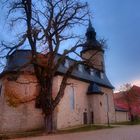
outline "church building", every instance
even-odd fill
[[[105,124],[110,123],[115,121],[115,111],[113,99],[113,87],[108,79],[106,75],[105,69],[104,54],[104,50],[101,45],[99,41],[97,41],[95,29],[93,28],[91,23],[89,21],[89,26],[86,33],[86,41],[83,45],[81,53],[82,57],[90,60],[94,67],[95,68],[90,68],[84,65],[79,64],[77,68],[76,67],[68,81],[70,84],[66,87],[64,96],[55,110],[55,116],[54,123],[57,129],[59,129],[85,124]],[[7,64],[3,71],[0,75],[0,132],[15,132],[33,130],[40,129],[44,127],[44,121],[42,111],[39,109],[35,108],[35,99],[39,91],[39,85],[37,84],[37,80],[33,72],[33,68],[29,62],[29,58],[31,55],[31,50],[17,50],[10,55],[7,59]],[[53,88],[54,95],[59,89],[60,85],[63,75],[66,71],[69,66],[69,64],[77,60],[74,60],[68,57],[65,62],[58,68],[57,73],[54,79]],[[23,66],[27,66],[23,68]]]

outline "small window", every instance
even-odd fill
[[[70,60],[66,59],[64,65],[67,69],[69,66],[69,61]]]
[[[102,70],[104,70],[104,64],[102,60],[101,63]]]
[[[96,71],[96,76],[100,78],[101,78],[101,72],[100,71]]]
[[[78,66],[78,71],[83,72],[83,67],[80,63]]]
[[[102,102],[100,100],[100,106],[102,106]]]
[[[92,75],[93,77],[94,73],[94,71],[91,67],[90,71],[90,75]]]
[[[85,72],[86,70],[90,75],[90,68],[87,66],[83,67],[85,68]]]
[[[100,78],[103,79],[104,79],[104,73],[102,71],[100,74]]]
[[[104,79],[104,73],[100,71],[96,71],[96,76],[102,79]]]

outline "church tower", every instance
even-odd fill
[[[83,48],[81,52],[81,57],[82,55],[83,60],[86,59],[89,61],[90,61],[90,67],[92,64],[92,68],[90,70],[90,75],[89,79],[92,78],[94,79],[90,82],[90,83],[87,91],[89,103],[89,116],[91,116],[90,121],[91,122],[97,124],[103,123],[107,123],[114,122],[115,119],[114,114],[115,112],[113,98],[113,87],[109,81],[107,77],[105,72],[104,57],[104,50],[103,46],[97,39],[95,30],[92,25],[91,22],[92,21],[89,21],[89,25],[86,32],[86,41],[83,45]]]
[[[94,28],[93,27],[91,23],[91,21],[89,21],[89,25],[87,29],[86,36],[86,41],[84,45],[83,46],[83,51],[82,49],[81,54],[82,58],[89,59],[93,65],[93,69],[94,68],[100,71],[104,72],[104,52],[103,47],[99,41],[97,41],[96,37],[96,33]]]

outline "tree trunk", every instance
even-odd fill
[[[41,96],[41,107],[43,112],[45,116],[44,118],[45,124],[45,129],[46,133],[53,133],[54,131],[54,126],[53,122],[54,124],[53,117],[53,110],[54,112],[53,106],[52,89],[53,77],[46,77],[46,80],[45,77],[41,86],[41,90],[42,89],[40,94]]]
[[[130,117],[130,121],[133,122],[134,121],[134,117],[130,106],[129,104],[129,109]]]
[[[134,122],[134,118],[133,114],[129,115],[131,116],[130,119],[131,117],[131,122]]]
[[[53,119],[53,112],[50,113],[44,116],[46,117],[44,118],[45,124],[45,130],[47,134],[54,133],[55,131],[54,125],[53,122],[54,122]]]

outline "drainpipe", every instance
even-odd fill
[[[107,103],[107,107],[106,111],[107,115],[107,120],[108,128],[110,126],[109,115],[109,103],[108,94],[105,93]]]

